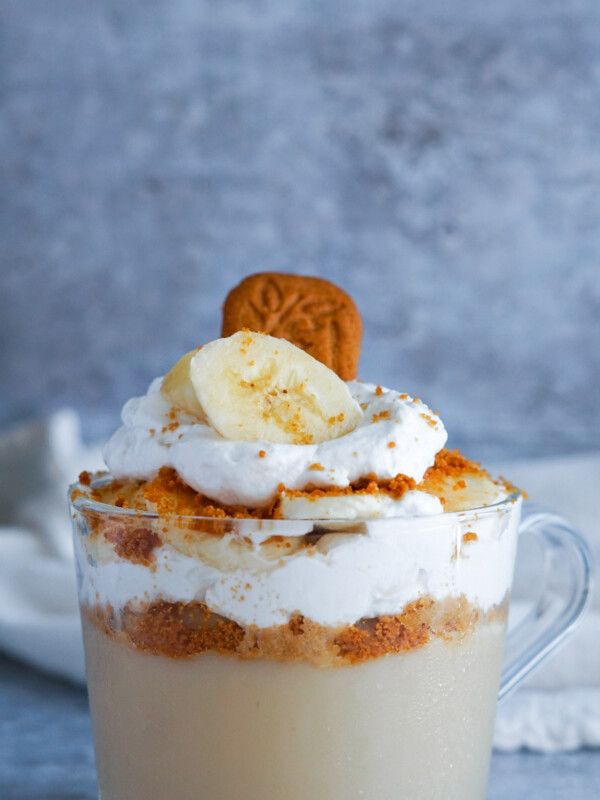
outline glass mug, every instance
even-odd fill
[[[371,800],[481,800],[485,798],[497,698],[506,696],[570,631],[583,610],[589,590],[590,557],[584,542],[562,518],[532,509],[520,522],[522,499],[518,493],[493,506],[435,516],[352,522],[164,517],[104,505],[86,497],[86,488],[75,484],[70,494],[100,798],[106,800],[327,800],[337,797]],[[509,596],[518,534],[537,536],[544,550],[544,590],[529,615],[504,640]],[[241,622],[235,605],[255,611],[260,624]],[[278,621],[276,585],[290,614]],[[325,608],[334,607],[346,623],[328,623]],[[344,568],[341,581],[330,577]]]

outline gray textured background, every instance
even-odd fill
[[[343,284],[356,299],[366,321],[361,376],[419,395],[440,412],[456,443],[475,456],[556,453],[600,447],[600,4],[595,0],[577,2],[448,0],[432,3],[386,0],[331,2],[299,0],[3,0],[0,6],[2,292],[0,302],[0,427],[70,403],[84,413],[87,437],[104,436],[116,425],[121,404],[188,349],[219,334],[221,302],[229,288],[250,272],[266,269],[318,274]]]

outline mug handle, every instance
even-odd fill
[[[516,689],[519,683],[540,665],[573,631],[584,609],[590,594],[591,586],[592,557],[585,540],[563,517],[531,505],[524,513],[519,530],[519,536],[534,536],[541,546],[543,557],[543,581],[540,593],[529,613],[507,634],[503,667],[498,698],[503,699]]]

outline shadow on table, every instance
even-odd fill
[[[97,793],[91,731],[86,692],[82,689],[43,675],[11,659],[0,655],[0,799],[5,800],[97,800]]]
[[[571,753],[541,754],[521,751],[514,753],[494,753],[492,760],[491,771],[487,800],[536,800],[541,797],[545,800],[597,800],[600,796],[600,750],[582,750]]]

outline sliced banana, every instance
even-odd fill
[[[394,500],[386,494],[379,494],[325,495],[313,497],[306,495],[297,495],[284,493],[281,498],[280,505],[281,514],[284,519],[297,519],[314,520],[327,519],[342,520],[371,519],[381,516],[389,516],[389,510],[394,504]]]
[[[445,499],[444,509],[447,512],[462,511],[492,505],[506,498],[507,493],[503,486],[496,483],[488,476],[484,474],[473,474],[465,469],[465,472],[456,476],[448,476],[442,480],[429,481],[426,477],[421,486],[429,493]]]
[[[362,417],[361,408],[352,397],[346,384],[329,368],[289,342],[264,334],[246,331],[240,331],[227,338],[219,339],[207,344],[191,358],[190,377],[200,404],[211,426],[227,439],[298,444],[312,444],[334,439],[353,430]]]
[[[197,353],[199,349],[194,349],[181,357],[164,378],[161,385],[161,392],[169,401],[175,407],[183,410],[200,421],[206,422],[206,417],[197,396],[190,378],[190,364],[192,359]]]
[[[339,495],[326,494],[319,496],[304,495],[284,492],[280,500],[280,511],[283,519],[356,520],[368,520],[395,517],[415,517],[443,513],[443,508],[438,498],[424,492],[412,490],[406,493],[399,498],[395,498],[382,491],[376,494],[356,492],[351,494]]]

